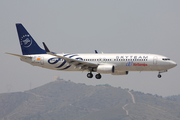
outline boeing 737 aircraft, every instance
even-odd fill
[[[6,53],[8,54],[20,57],[21,61],[27,62],[28,63],[34,66],[38,66],[44,68],[55,70],[64,71],[86,71],[88,72],[87,76],[88,78],[92,78],[93,76],[92,72],[97,72],[96,76],[96,79],[101,79],[101,74],[123,75],[127,75],[130,71],[158,71],[158,77],[161,78],[161,74],[159,73],[166,72],[170,69],[176,66],[177,65],[175,62],[164,56],[155,54],[145,54],[135,53],[121,54],[123,53],[115,54],[99,54],[96,50],[94,54],[72,54],[66,53],[58,54],[54,52],[51,52],[44,42],[43,44],[45,49],[41,49],[32,37],[23,26],[22,24],[16,24],[17,31],[22,52],[23,55],[14,54],[10,53]]]

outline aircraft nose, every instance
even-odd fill
[[[173,67],[177,66],[177,63],[173,61],[171,61],[170,64],[171,67]]]

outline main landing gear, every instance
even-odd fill
[[[96,74],[95,78],[96,76],[96,79],[101,79],[101,77],[102,77],[100,73]],[[93,74],[91,72],[87,74],[88,79],[89,78],[92,78],[93,76]]]

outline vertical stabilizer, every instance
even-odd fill
[[[46,54],[45,50],[41,49],[32,37],[23,26],[22,24],[18,23],[16,25],[17,31],[19,38],[19,40],[23,56],[24,55],[39,54]]]

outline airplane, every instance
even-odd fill
[[[44,68],[61,71],[87,71],[87,77],[89,78],[93,78],[93,76],[92,72],[97,72],[96,76],[95,74],[96,79],[101,79],[101,74],[123,75],[128,75],[129,71],[158,71],[158,78],[161,78],[161,73],[165,72],[178,65],[173,61],[171,60],[167,57],[161,55],[153,54],[130,53],[115,53],[107,54],[103,53],[101,54],[97,52],[97,50],[96,49],[94,54],[74,54],[66,53],[58,54],[54,52],[50,51],[46,44],[43,42],[44,49],[40,48],[39,46],[28,32],[21,23],[17,23],[16,26],[20,44],[22,52],[22,55],[15,54],[11,53],[5,53],[15,56],[20,57],[20,60],[24,62],[28,63],[34,66],[38,66]]]

